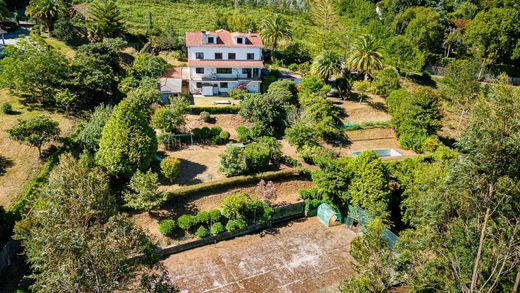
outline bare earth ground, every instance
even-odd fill
[[[186,128],[190,130],[194,128],[208,127],[219,126],[224,130],[229,132],[231,136],[231,139],[236,139],[236,133],[235,128],[240,125],[251,126],[251,123],[247,122],[240,116],[236,114],[214,114],[210,116],[214,119],[209,123],[204,122],[199,120],[199,115],[187,115],[186,120]]]
[[[159,221],[165,218],[177,217],[186,213],[195,213],[202,210],[207,210],[219,208],[225,196],[238,193],[247,193],[253,198],[257,198],[255,193],[256,183],[221,192],[208,194],[201,194],[188,197],[180,198],[171,201],[160,210],[154,211],[150,213],[146,212],[133,215],[133,218],[136,224],[146,231],[153,241],[157,241],[162,245],[166,245],[171,244],[174,240],[160,234],[157,229],[157,225]],[[312,181],[296,180],[290,180],[288,181],[274,181],[277,192],[277,198],[274,203],[277,204],[295,202],[299,200],[298,194],[298,190],[305,188],[309,188],[313,186]]]
[[[344,225],[328,228],[319,222],[318,218],[313,217],[274,229],[272,233],[249,235],[207,246],[172,255],[163,261],[167,267],[174,282],[178,285],[182,292],[315,292],[327,287],[327,292],[332,292],[343,279],[354,274],[351,264],[353,260],[348,252],[348,247],[354,236],[353,232],[347,229]]]
[[[339,101],[335,99],[332,99],[335,105],[344,108],[348,116],[342,119],[344,122],[347,121],[358,124],[364,121],[388,121],[392,118],[386,111],[386,105],[385,100],[383,97],[376,95],[368,95],[368,98],[365,98],[362,103],[359,103],[359,100],[353,100]]]
[[[340,148],[340,153],[343,155],[349,155],[353,152],[358,151],[362,151],[370,149],[392,148],[396,150],[404,156],[414,156],[415,152],[401,148],[398,141],[396,136],[394,130],[390,128],[376,128],[372,129],[368,129],[351,131],[345,132],[351,142],[349,146]]]
[[[24,106],[17,101],[17,98],[9,96],[3,89],[0,93],[0,103],[9,102],[13,107],[14,114],[10,115],[0,114],[0,163],[4,171],[0,171],[0,205],[7,206],[13,202],[17,196],[21,194],[24,184],[37,173],[41,165],[36,148],[20,144],[10,139],[6,131],[14,125],[18,119],[26,119],[39,114],[44,114],[59,122],[62,133],[62,136],[67,134],[73,127],[74,121],[58,113],[50,113],[43,110],[31,109],[30,106]]]

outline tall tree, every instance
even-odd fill
[[[111,116],[103,128],[102,135],[99,144],[99,149],[96,155],[96,160],[99,165],[105,167],[110,174],[130,177],[137,170],[146,170],[155,157],[157,146],[157,139],[154,131],[148,124],[146,116],[136,103],[129,99],[125,99],[116,106]]]
[[[386,43],[384,51],[384,58],[386,63],[396,68],[400,74],[402,72],[406,73],[415,72],[420,72],[425,63],[425,56],[413,42],[406,36],[399,35],[393,37]]]
[[[43,23],[48,30],[50,35],[53,29],[54,24],[57,19],[60,12],[64,11],[65,7],[63,0],[31,0],[27,8],[26,12],[29,16],[37,18],[41,23]]]
[[[115,198],[111,193],[108,177],[98,168],[91,169],[83,166],[69,155],[62,155],[60,159],[60,163],[51,173],[41,198],[28,215],[15,226],[15,237],[21,241],[33,273],[30,277],[34,280],[34,289],[39,292],[53,292],[57,291],[76,292],[93,292],[136,291],[136,280],[147,266],[154,263],[152,256],[153,246],[142,230],[135,228],[130,221],[117,213]],[[143,258],[131,258],[137,255],[143,255]]]
[[[116,37],[125,31],[125,26],[123,17],[115,0],[97,0],[92,2],[89,8],[90,17],[87,25],[89,37],[90,39],[99,41],[107,38]]]
[[[382,48],[381,44],[374,36],[370,35],[363,35],[353,43],[352,50],[349,57],[347,59],[347,65],[354,71],[358,71],[364,73],[365,80],[368,80],[368,76],[375,70],[381,69],[383,66],[383,57],[381,52]]]
[[[46,143],[54,140],[59,136],[60,131],[58,122],[55,121],[45,116],[36,116],[25,120],[19,120],[18,123],[8,130],[8,133],[11,138],[22,143],[36,147],[38,149],[39,157],[42,157],[42,146]]]
[[[312,65],[312,70],[314,74],[315,74],[326,82],[328,82],[329,78],[333,75],[339,73],[341,70],[341,62],[338,55],[331,51],[326,50],[321,52],[315,59]]]
[[[274,60],[275,54],[280,40],[287,39],[292,39],[292,33],[289,24],[284,17],[283,18],[280,14],[276,14],[267,18],[262,21],[260,34],[264,40],[271,44],[271,55]]]
[[[322,41],[322,49],[325,50],[330,47],[331,40],[334,40],[335,36],[334,34],[340,30],[339,16],[333,4],[333,0],[319,0],[315,1],[309,1],[308,3],[310,7],[309,8],[312,19],[315,25],[321,29]]]

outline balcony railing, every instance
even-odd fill
[[[211,74],[213,75],[195,76],[191,78],[194,80],[209,81],[216,80],[214,81],[221,80],[233,80],[231,81],[240,80],[259,80],[262,78],[258,75],[237,74]]]

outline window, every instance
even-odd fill
[[[221,82],[220,84],[220,88],[228,88],[228,83],[226,82]]]
[[[196,68],[196,73],[199,74],[204,74],[204,68]]]
[[[228,53],[228,59],[231,60],[235,60],[236,58],[236,53]]]
[[[216,43],[214,41],[214,37],[208,37],[208,43],[211,44]]]
[[[232,69],[230,68],[217,68],[217,74],[230,74],[232,73]]]
[[[243,38],[239,37],[237,39],[237,44],[243,44]]]
[[[196,84],[196,88],[201,88],[202,87],[202,83],[201,82],[197,82]]]
[[[215,58],[216,60],[220,60],[223,59],[223,54],[221,53],[215,53]]]
[[[255,56],[254,57],[254,53],[247,53],[247,60],[254,60]]]
[[[196,59],[204,59],[204,53],[202,52],[196,52]]]

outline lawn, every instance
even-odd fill
[[[6,131],[16,123],[18,119],[26,119],[40,114],[44,114],[59,122],[63,135],[71,131],[74,123],[74,119],[68,118],[59,113],[53,113],[23,105],[19,102],[17,98],[10,95],[4,90],[0,90],[0,104],[7,102],[13,106],[14,114],[8,115],[0,114],[0,163],[4,166],[0,179],[0,205],[4,206],[8,206],[21,194],[24,184],[33,176],[37,173],[42,162],[38,158],[38,152],[36,148],[20,144],[10,139]]]

